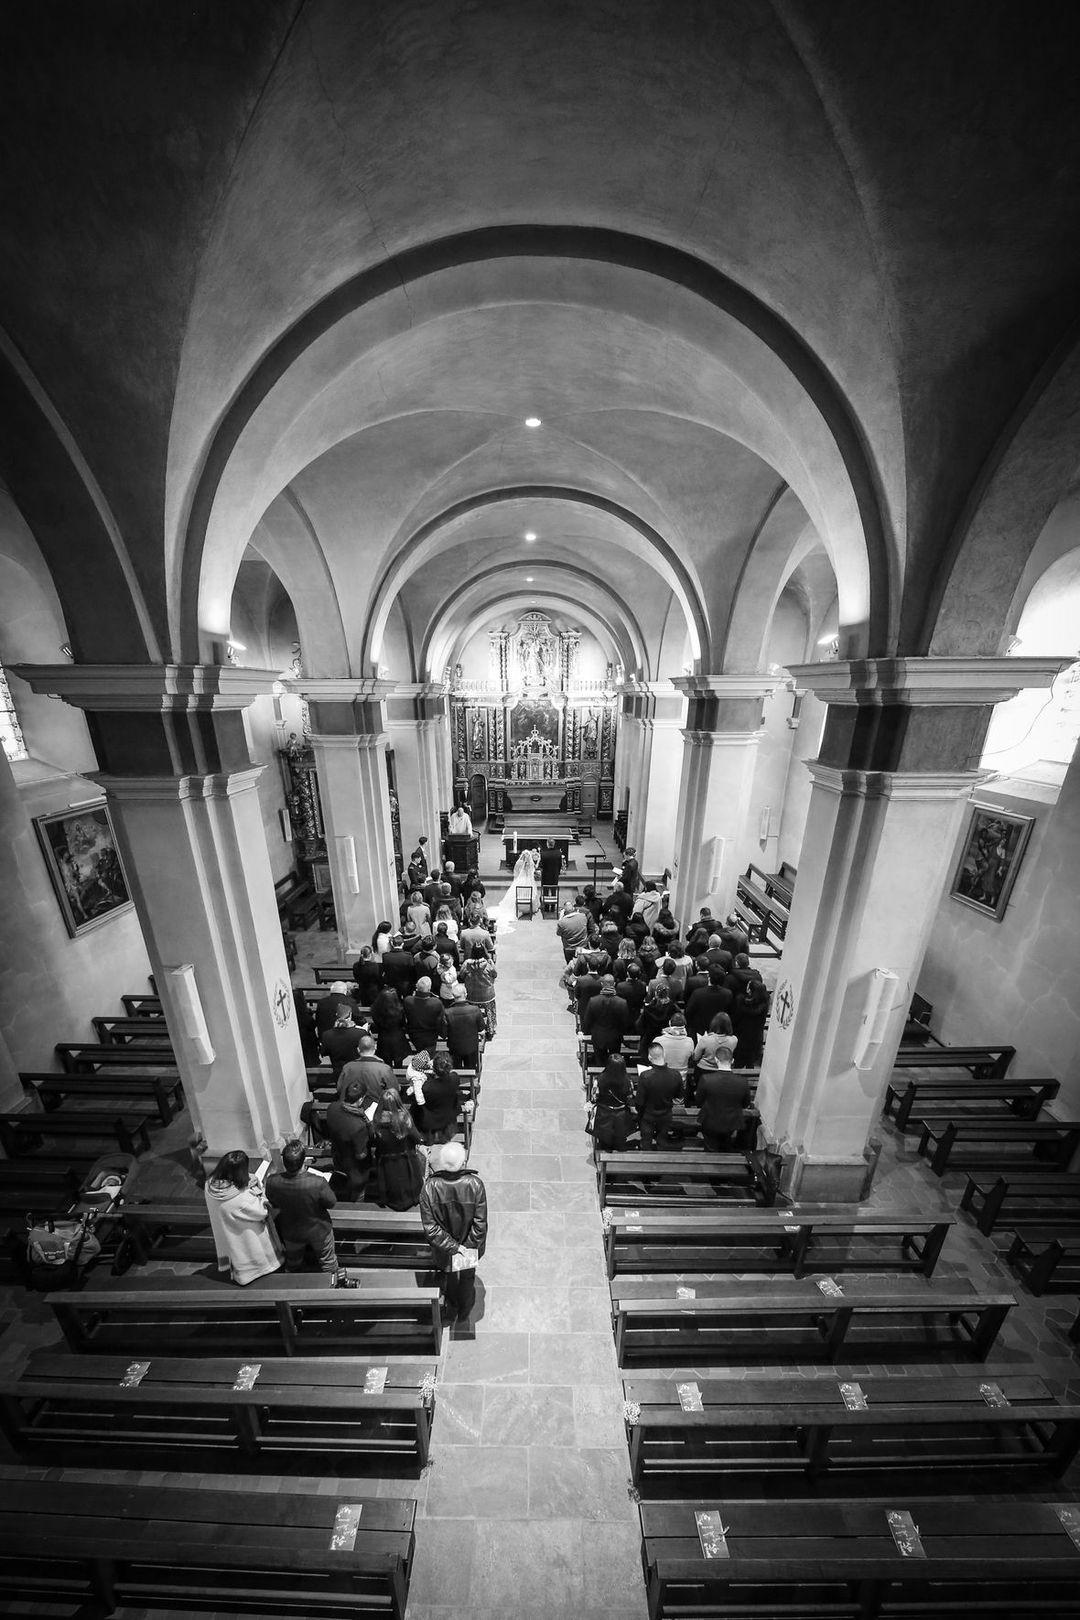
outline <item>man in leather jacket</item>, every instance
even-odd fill
[[[465,1321],[472,1312],[475,1302],[476,1264],[485,1251],[487,1231],[487,1204],[485,1188],[479,1175],[467,1167],[465,1149],[459,1142],[452,1141],[432,1150],[429,1156],[430,1171],[421,1190],[419,1206],[425,1234],[434,1251],[435,1262],[444,1272],[444,1293],[447,1318]]]

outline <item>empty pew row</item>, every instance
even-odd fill
[[[1024,1227],[1013,1235],[1005,1256],[1008,1264],[1014,1269],[1032,1293],[1039,1296],[1047,1292],[1080,1294],[1080,1226],[1068,1231],[1051,1227]]]
[[[746,1153],[685,1152],[654,1151],[645,1153],[601,1152],[596,1155],[598,1191],[601,1207],[616,1204],[666,1204],[713,1203],[720,1198],[752,1203],[759,1201],[758,1184],[753,1164]]]
[[[155,1278],[150,1285],[62,1291],[45,1296],[69,1348],[76,1353],[151,1355],[159,1353],[266,1355],[343,1354],[439,1354],[442,1328],[438,1288],[418,1286],[409,1272],[361,1273],[357,1290],[326,1287],[319,1275],[270,1276],[241,1288],[173,1277],[166,1289]]]
[[[925,1077],[894,1079],[887,1085],[883,1112],[884,1118],[891,1118],[899,1130],[921,1129],[923,1122],[934,1118],[955,1117],[955,1105],[976,1106],[978,1112],[1005,1118],[1011,1114],[1021,1119],[1034,1120],[1045,1105],[1057,1095],[1060,1082],[1054,1079],[982,1081],[974,1078],[946,1078],[934,1075]]]
[[[1004,1079],[1015,1054],[1015,1048],[1010,1045],[991,1043],[987,1045],[926,1046],[919,1044],[901,1045],[894,1061],[894,1068],[967,1068],[977,1080]]]
[[[987,1235],[998,1229],[1034,1226],[1080,1227],[1080,1174],[1028,1173],[1011,1173],[1006,1177],[992,1170],[984,1173],[969,1171],[959,1207],[972,1214],[980,1231]]]
[[[126,1069],[142,1071],[155,1068],[162,1068],[175,1071],[177,1064],[171,1046],[165,1042],[154,1044],[149,1043],[105,1044],[98,1042],[57,1042],[54,1048],[65,1071],[74,1074],[94,1073],[100,1070],[115,1070]]]
[[[605,1211],[605,1251],[609,1279],[626,1273],[715,1271],[789,1273],[799,1278],[809,1271],[893,1270],[932,1275],[954,1217],[906,1215],[883,1216],[787,1209],[744,1212],[695,1211],[691,1214],[620,1208]]]
[[[159,1358],[136,1362],[125,1356],[83,1356],[37,1352],[20,1377],[0,1381],[0,1427],[13,1450],[25,1461],[69,1465],[157,1467],[159,1458],[173,1468],[202,1468],[222,1460],[244,1470],[298,1471],[302,1473],[419,1472],[428,1461],[436,1366],[432,1360],[399,1359],[383,1365],[351,1358],[267,1358],[247,1365],[234,1358]]]
[[[109,1613],[120,1607],[168,1612],[251,1613],[340,1620],[404,1620],[414,1548],[415,1502],[398,1498],[317,1493],[313,1491],[268,1492],[108,1482],[84,1483],[43,1477],[41,1471],[5,1469],[0,1494],[0,1594],[18,1601],[20,1614],[46,1603],[66,1604],[68,1613]]]
[[[79,1074],[24,1071],[19,1075],[24,1088],[38,1098],[44,1110],[58,1109],[67,1098],[105,1102],[115,1100],[130,1104],[133,1099],[155,1106],[161,1124],[167,1124],[183,1107],[183,1088],[179,1074],[174,1068],[143,1072],[127,1071],[120,1073]]]
[[[932,1171],[940,1176],[950,1169],[964,1169],[970,1166],[1028,1169],[1042,1165],[1050,1169],[1066,1171],[1080,1145],[1080,1122],[1049,1120],[1012,1120],[1005,1122],[981,1118],[958,1118],[949,1120],[923,1122],[918,1152],[928,1161]]]
[[[766,1354],[772,1362],[872,1359],[985,1359],[1016,1301],[1012,1294],[906,1277],[845,1279],[842,1287],[830,1278],[814,1281],[786,1279],[774,1287],[763,1281],[707,1280],[696,1276],[682,1282],[661,1278],[614,1279],[611,1284],[613,1326],[618,1364],[642,1363],[655,1365],[751,1362]]]
[[[729,1493],[740,1478],[751,1484],[765,1478],[828,1486],[844,1477],[886,1475],[889,1489],[954,1488],[960,1476],[965,1488],[1002,1489],[1061,1477],[1080,1449],[1080,1404],[1059,1405],[1042,1379],[1008,1374],[993,1378],[934,1376],[855,1377],[838,1374],[831,1378],[712,1379],[698,1375],[680,1384],[654,1379],[626,1381],[624,1409],[633,1483],[663,1494],[695,1494],[721,1482]]]
[[[171,1045],[171,1038],[163,1017],[159,1016],[145,1017],[125,1014],[121,1016],[95,1016],[90,1019],[98,1040],[102,1045],[138,1045],[147,1042],[156,1046],[162,1044]]]
[[[10,1160],[24,1156],[68,1160],[72,1142],[91,1140],[111,1140],[124,1152],[136,1156],[150,1148],[149,1117],[145,1113],[85,1110],[66,1113],[56,1110],[24,1110],[19,1112],[0,1114],[0,1143]],[[42,1152],[42,1145],[49,1142],[56,1144],[47,1154]]]
[[[330,1212],[338,1258],[351,1266],[426,1270],[431,1264],[431,1249],[425,1237],[419,1210],[395,1211],[366,1205],[339,1202]],[[126,1204],[120,1213],[124,1231],[130,1236],[134,1258],[139,1264],[153,1258],[213,1259],[215,1251],[205,1203],[161,1203]]]
[[[642,1550],[650,1620],[707,1615],[713,1620],[768,1620],[825,1616],[846,1620],[923,1616],[935,1620],[946,1614],[995,1614],[1017,1620],[1080,1614],[1080,1511],[1070,1503],[891,1496],[881,1504],[861,1500],[740,1502],[728,1500],[641,1505]]]

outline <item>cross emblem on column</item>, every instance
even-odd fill
[[[275,1019],[282,1028],[287,1023],[290,1015],[291,999],[287,986],[280,979],[275,987],[272,1003]]]
[[[784,980],[779,987],[776,993],[776,1000],[777,1018],[781,1028],[787,1028],[793,1016],[795,1001],[793,990],[790,981]]]

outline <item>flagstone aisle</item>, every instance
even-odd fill
[[[499,1034],[488,1050],[471,1160],[486,1182],[490,1215],[488,1248],[480,1269],[474,1338],[451,1334],[441,1362],[430,1468],[420,1483],[385,1482],[384,1494],[417,1494],[417,1548],[407,1620],[493,1619],[506,1620],[631,1620],[646,1615],[637,1512],[628,1494],[628,1461],[602,1251],[601,1224],[589,1149],[573,1027],[557,982],[563,963],[552,922],[537,918],[500,939],[498,954]]]

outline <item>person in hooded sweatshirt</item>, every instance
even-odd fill
[[[279,1269],[283,1253],[269,1210],[261,1183],[251,1179],[247,1154],[241,1150],[231,1150],[223,1155],[206,1184],[205,1198],[216,1250],[218,1270],[242,1285]]]

